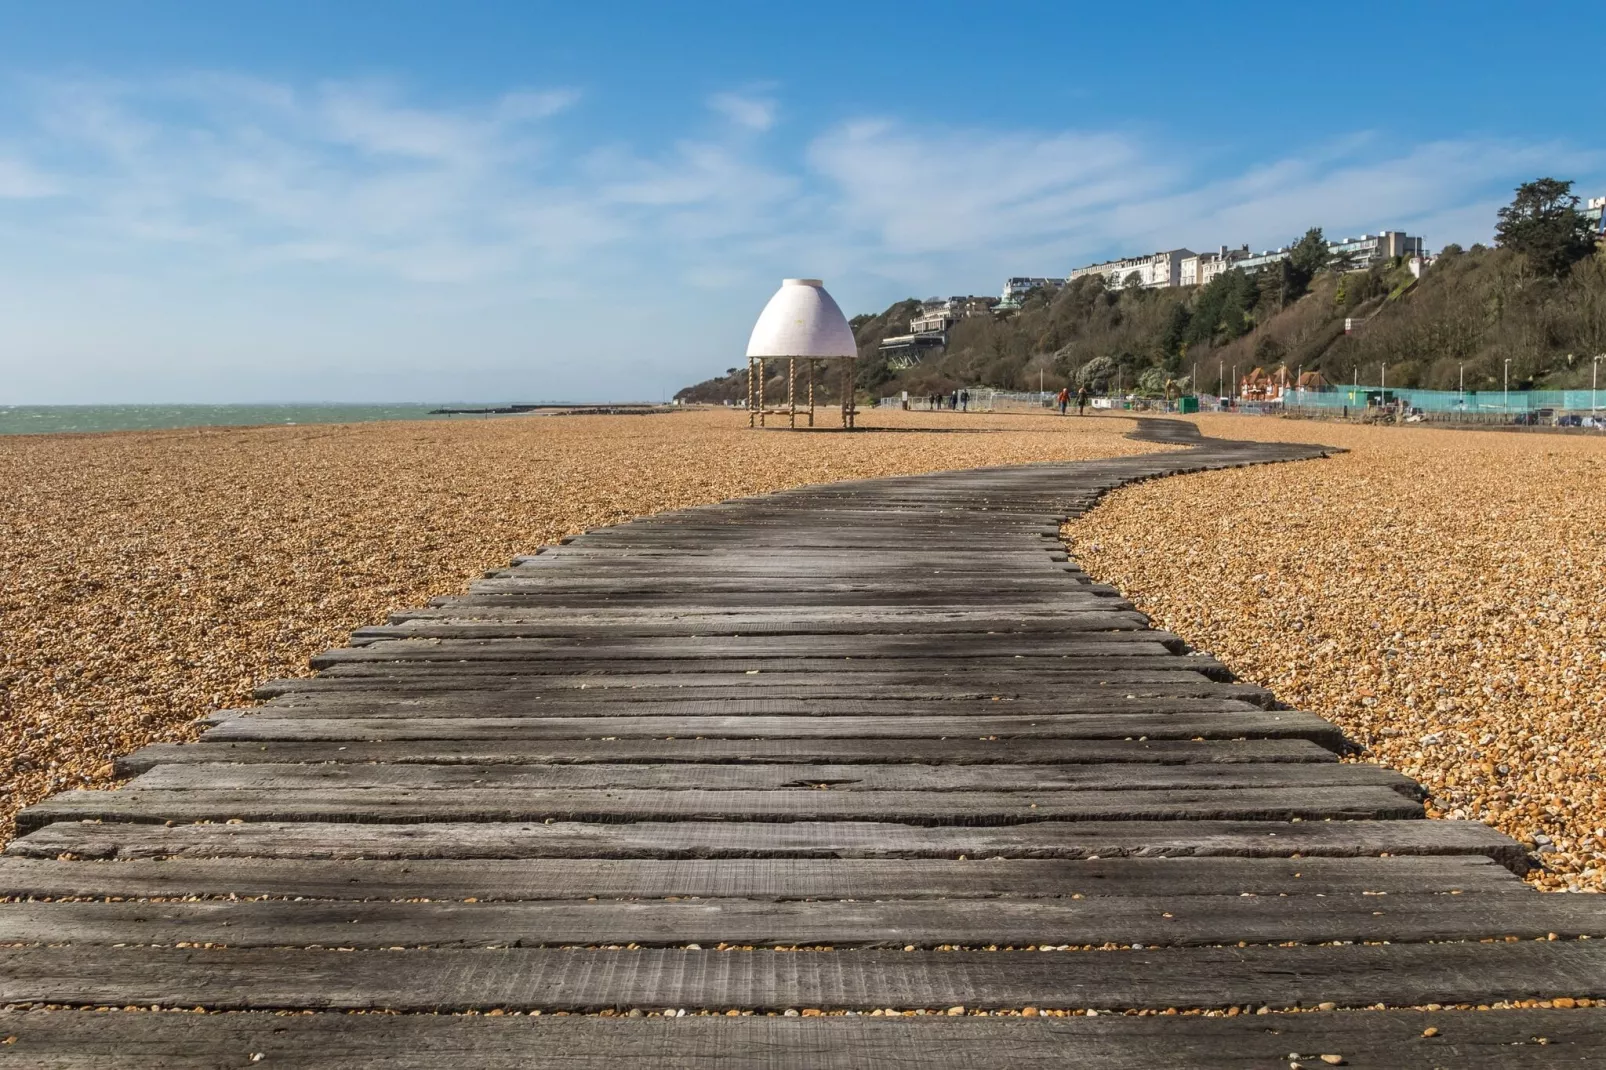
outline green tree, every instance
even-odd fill
[[[1172,306],[1159,341],[1159,348],[1162,359],[1168,361],[1179,356],[1186,344],[1187,333],[1190,323],[1190,315],[1185,303],[1178,302]]]
[[[1497,244],[1521,254],[1534,274],[1559,278],[1576,262],[1594,252],[1595,243],[1588,220],[1577,210],[1579,198],[1571,193],[1572,183],[1546,177],[1519,186],[1512,203],[1500,210],[1496,233]]]
[[[1311,281],[1328,265],[1332,258],[1321,228],[1315,227],[1309,229],[1301,239],[1292,247],[1287,261],[1295,291],[1288,299],[1293,299],[1303,295],[1307,290]]]
[[[1149,397],[1159,397],[1165,395],[1165,385],[1168,377],[1165,371],[1159,368],[1148,368],[1138,375],[1135,392],[1140,396]]]
[[[1115,359],[1107,355],[1100,355],[1084,363],[1076,374],[1077,384],[1097,393],[1103,393],[1109,390],[1114,382],[1118,368]]]
[[[1124,280],[1122,289],[1126,292],[1130,292],[1141,291],[1144,287],[1142,276],[1139,271],[1134,271],[1126,275]]]

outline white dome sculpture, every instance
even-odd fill
[[[853,333],[842,311],[818,279],[786,279],[768,302],[753,329],[747,349],[748,358],[853,358],[857,356],[857,347]]]

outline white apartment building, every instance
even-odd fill
[[[1588,199],[1582,213],[1591,224],[1597,235],[1606,236],[1606,197],[1596,197]]]
[[[1067,281],[1095,274],[1104,275],[1107,287],[1121,289],[1132,274],[1136,273],[1142,285],[1147,288],[1173,287],[1181,284],[1184,260],[1197,256],[1191,250],[1180,248],[1141,256],[1123,258],[1073,269]]]
[[[1328,253],[1332,258],[1347,257],[1350,270],[1361,271],[1394,257],[1422,257],[1425,253],[1425,239],[1396,231],[1387,231],[1376,234],[1364,234],[1357,238],[1346,238],[1327,242]],[[1291,247],[1282,247],[1247,257],[1232,265],[1250,272],[1288,258],[1291,254]]]
[[[1182,248],[1088,265],[1072,270],[1066,281],[1097,274],[1104,276],[1110,289],[1121,289],[1134,272],[1145,288],[1205,285],[1234,267],[1250,273],[1289,257],[1292,248],[1284,247],[1252,254],[1246,244],[1235,249],[1223,245],[1214,253],[1198,253]],[[1364,270],[1393,257],[1422,257],[1425,253],[1425,240],[1399,231],[1382,232],[1327,242],[1330,256],[1348,258],[1351,270]],[[1606,214],[1606,198],[1589,201],[1592,218],[1598,225],[1601,214]]]
[[[952,296],[946,298],[936,297],[922,301],[920,311],[911,318],[910,331],[915,334],[945,331],[955,322],[966,317],[989,314],[997,299],[989,297],[963,296]]]
[[[1222,245],[1217,252],[1198,254],[1182,259],[1179,286],[1203,286],[1249,256],[1248,245],[1232,250]]]
[[[1065,284],[1065,280],[1054,277],[1010,277],[1004,285],[1001,298],[1003,302],[1016,304],[1034,289],[1045,288],[1057,289]]]

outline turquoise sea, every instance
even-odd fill
[[[430,415],[430,410],[442,407],[465,408],[489,408],[507,403],[454,402],[425,404],[342,404],[114,405],[0,406],[0,434],[95,432],[215,426],[288,425],[404,420],[458,420],[491,418],[483,415]]]

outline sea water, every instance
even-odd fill
[[[375,404],[227,404],[0,406],[0,434],[95,432],[217,426],[290,425],[404,420],[482,419],[475,415],[432,415],[430,410],[443,407],[462,408],[488,408],[497,404],[454,402],[446,405],[417,403]]]

